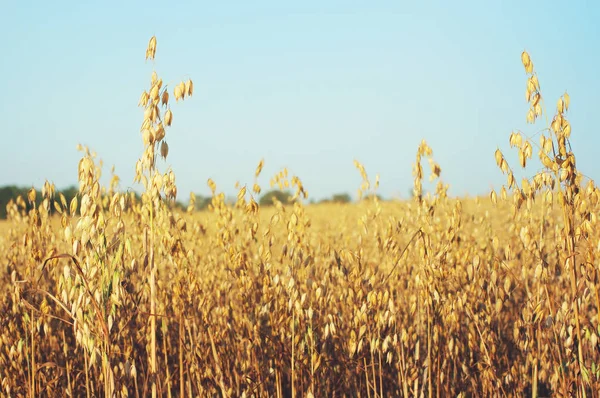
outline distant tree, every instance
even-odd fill
[[[177,210],[184,211],[188,208],[187,207],[183,202],[179,201],[168,201],[168,207],[173,210]]]
[[[347,193],[340,193],[338,194],[334,194],[331,199],[331,202],[336,203],[348,203],[352,201],[351,196]]]
[[[12,200],[16,200],[18,196],[21,196],[25,201],[27,205],[27,210],[31,210],[31,206],[27,200],[27,195],[31,187],[19,187],[12,185],[14,186],[8,186],[0,187],[0,219],[3,219],[7,217],[6,208],[7,204]],[[60,194],[62,193],[65,197],[68,205],[74,197],[78,194],[78,189],[74,185],[65,189],[55,191],[55,200],[60,201]],[[36,207],[43,201],[41,190],[36,190]],[[51,215],[55,210],[51,206],[50,211]]]
[[[207,209],[209,204],[211,204],[212,200],[212,199],[209,195],[208,197],[200,195],[196,195],[195,209],[199,211],[201,211]]]
[[[17,196],[26,194],[26,190],[19,188],[15,186],[5,186],[0,188],[0,218],[4,219],[7,215],[6,210],[6,206],[11,199],[15,200]]]
[[[260,197],[259,202],[259,206],[270,206],[274,204],[273,199],[276,199],[284,204],[288,204],[292,196],[289,192],[285,191],[275,190],[267,192]]]
[[[381,195],[377,194],[373,195],[374,194],[370,194],[365,196],[361,199],[364,201],[371,200],[375,197],[377,197],[378,201],[382,202],[384,199]]]

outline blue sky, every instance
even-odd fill
[[[12,184],[41,187],[46,178],[61,188],[76,183],[79,154],[75,148],[78,143],[90,146],[104,162],[107,177],[113,164],[124,188],[133,187],[134,166],[143,149],[139,129],[144,113],[137,105],[140,94],[148,85],[153,65],[143,60],[149,37],[157,35],[156,71],[170,85],[190,77],[195,83],[194,97],[172,106],[175,121],[166,135],[171,150],[167,162],[177,174],[179,198],[186,201],[190,191],[208,195],[207,178],[214,178],[220,190],[233,195],[235,182],[251,183],[258,160],[266,159],[261,184],[266,188],[270,177],[284,166],[302,179],[311,197],[319,199],[341,191],[355,193],[361,182],[352,160],[363,162],[370,176],[381,175],[381,195],[406,197],[412,183],[412,164],[420,140],[427,139],[453,195],[482,194],[506,181],[493,160],[497,146],[512,155],[507,139],[514,128],[532,135],[545,125],[526,125],[525,74],[519,57],[524,49],[530,52],[550,111],[553,115],[557,98],[567,90],[571,98],[572,142],[580,170],[593,179],[600,177],[597,153],[600,142],[596,116],[600,107],[600,35],[598,2],[472,1],[467,2],[331,1],[290,2],[270,1],[175,2],[10,2],[3,5],[0,81],[3,154],[0,158],[0,185]],[[511,155],[512,164],[517,166],[517,156]]]

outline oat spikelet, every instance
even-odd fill
[[[146,52],[146,60],[150,59],[154,61],[156,50],[156,38],[157,37],[153,36],[152,37],[149,41],[148,46]]]

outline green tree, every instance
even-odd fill
[[[332,197],[331,202],[336,203],[348,203],[352,201],[351,196],[347,193],[340,193],[338,194],[334,194]]]
[[[195,209],[199,211],[205,210],[207,209],[209,204],[211,204],[212,200],[212,197],[208,196],[196,195]]]
[[[362,200],[365,201],[372,200],[376,197],[380,203],[384,201],[384,198],[379,194],[370,194],[368,195],[363,197]]]
[[[19,187],[12,185],[8,186],[0,187],[0,219],[4,219],[7,217],[6,206],[12,199],[14,202],[19,195],[27,202],[27,211],[31,208],[30,204],[26,200],[28,191],[32,188],[28,187]],[[77,186],[71,186],[62,190],[56,190],[55,195],[55,200],[59,200],[59,194],[63,194],[68,204],[77,195],[78,191]],[[41,190],[36,190],[36,205],[40,205],[42,198]],[[50,212],[51,214],[55,211],[51,206]]]
[[[259,206],[270,206],[274,204],[274,199],[276,199],[284,204],[288,204],[293,195],[286,191],[273,190],[268,192],[267,192],[260,197],[259,202]]]

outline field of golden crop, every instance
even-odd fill
[[[46,182],[41,199],[33,192],[8,204],[9,220],[0,223],[0,285],[5,293],[0,299],[0,393],[4,396],[78,396],[369,397],[595,396],[600,389],[600,353],[598,349],[599,268],[600,233],[597,228],[600,190],[579,172],[570,148],[569,95],[560,97],[554,115],[541,96],[540,85],[528,54],[523,52],[530,124],[542,115],[549,125],[533,138],[517,131],[510,134],[509,143],[519,154],[520,168],[540,158],[542,170],[519,182],[499,149],[495,160],[507,179],[506,187],[481,199],[449,199],[432,151],[423,140],[414,163],[414,200],[382,203],[375,195],[377,186],[360,163],[354,163],[363,178],[361,202],[350,204],[302,205],[306,193],[300,179],[282,170],[271,182],[292,187],[297,200],[261,208],[254,199],[263,189],[254,183],[240,189],[236,204],[227,204],[214,181],[207,181],[214,195],[208,211],[193,212],[193,196],[187,213],[169,205],[177,193],[174,171],[159,171],[155,159],[170,152],[164,138],[173,120],[170,97],[154,71],[149,89],[139,99],[144,112],[141,134],[146,149],[136,166],[136,180],[143,185],[142,201],[115,189],[116,179],[107,188],[99,185],[100,171],[94,155],[84,147],[79,167],[79,194],[70,204]],[[429,159],[432,180],[439,181],[435,193],[422,195],[424,159]],[[189,99],[193,92],[192,80],[177,85],[171,94],[176,101]],[[154,59],[157,39],[151,38],[145,57]]]

